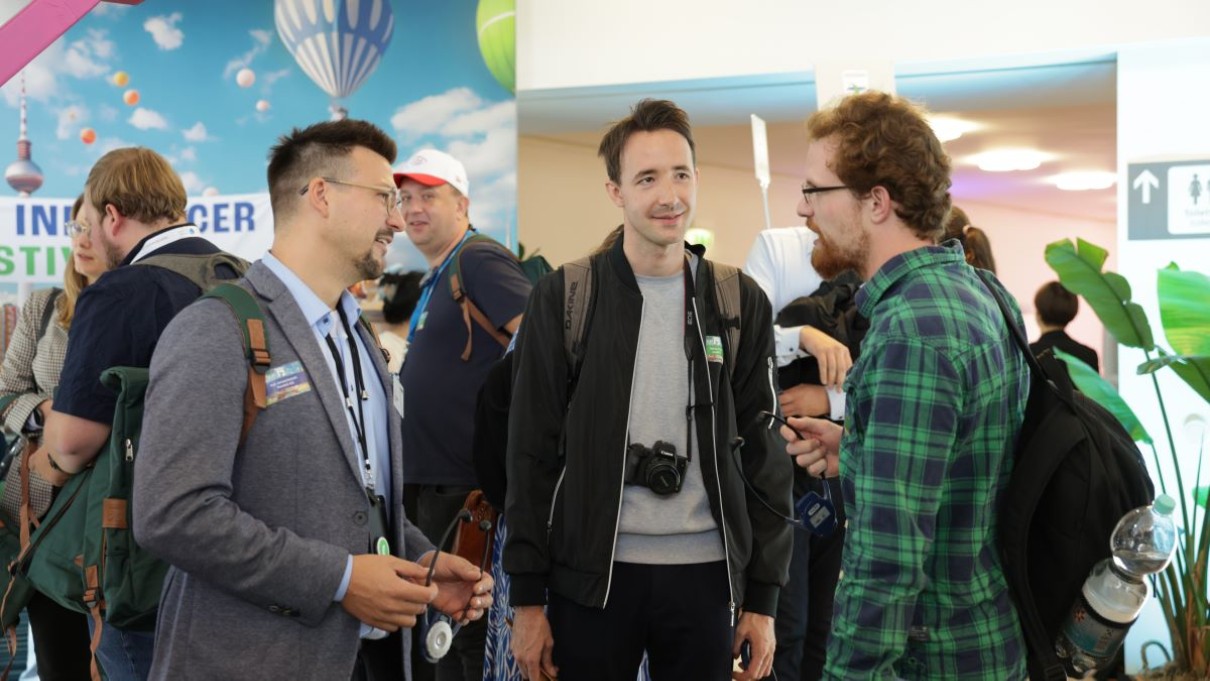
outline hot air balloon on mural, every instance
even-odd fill
[[[499,84],[511,93],[515,93],[515,0],[480,0],[477,10],[477,34],[480,51],[485,64]]]
[[[332,98],[331,110],[334,119],[346,118],[347,110],[337,101],[353,93],[376,68],[392,37],[394,25],[393,13],[388,0],[275,0],[275,21],[279,37],[305,73]]]

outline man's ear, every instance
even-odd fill
[[[469,219],[469,206],[470,202],[469,198],[464,195],[459,195],[456,202],[461,215]]]
[[[111,237],[111,239],[115,239],[125,226],[125,218],[113,204],[106,204],[104,208],[105,215],[101,216],[110,218],[110,232],[106,235]]]
[[[325,218],[329,217],[331,209],[327,196],[327,191],[328,184],[322,178],[316,177],[311,180],[303,197],[306,206],[315,211]]]
[[[893,201],[885,187],[876,184],[870,191],[866,199],[868,205],[871,212],[871,221],[876,224],[882,223],[888,220],[894,213],[894,208]]]
[[[607,181],[605,184],[607,194],[614,205],[620,208],[624,207],[624,201],[621,195],[619,186],[611,181]]]

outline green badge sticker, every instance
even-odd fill
[[[721,338],[718,336],[706,336],[706,357],[708,362],[723,363],[723,350]]]
[[[418,320],[417,326],[417,330],[420,330],[424,328],[427,317],[427,309],[421,313],[421,314]]]
[[[390,548],[387,539],[383,537],[378,537],[376,544],[376,550],[379,555],[390,555]]]

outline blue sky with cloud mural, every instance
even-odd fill
[[[92,163],[109,149],[132,145],[149,146],[171,159],[191,195],[264,192],[266,152],[282,132],[328,118],[330,99],[302,70],[279,37],[274,20],[274,2],[268,0],[188,2],[181,0],[150,0],[134,7],[102,3],[24,68],[33,156],[46,177],[37,197],[73,197],[78,193]],[[351,117],[368,119],[391,133],[399,146],[399,163],[419,148],[436,147],[463,160],[471,178],[472,222],[499,239],[515,229],[516,113],[512,94],[498,83],[481,59],[476,34],[476,2],[469,0],[436,3],[394,0],[394,33],[376,70],[343,103]],[[19,75],[0,88],[0,164],[13,161],[18,133]],[[399,238],[390,259],[416,267],[423,261]],[[247,88],[238,86],[235,75],[245,67],[255,72],[255,82]],[[82,128],[95,129],[96,141],[88,146],[79,139]],[[125,88],[113,85],[112,76],[122,70],[131,78]],[[139,102],[129,107],[122,98],[126,89],[138,90]],[[7,1],[0,10],[0,22],[17,10]],[[7,185],[0,185],[0,195],[16,195]]]

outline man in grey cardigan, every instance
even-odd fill
[[[240,282],[261,305],[272,361],[266,377],[266,406],[241,442],[242,406],[248,372],[240,329],[230,309],[220,301],[204,300],[182,312],[167,328],[152,363],[142,441],[136,463],[134,530],[138,542],[171,564],[160,606],[152,679],[407,679],[408,640],[398,630],[413,626],[430,606],[463,621],[478,619],[491,601],[492,580],[464,558],[439,553],[403,514],[399,413],[402,398],[372,335],[357,322],[359,309],[345,289],[358,281],[381,276],[390,242],[403,225],[391,169],[396,145],[369,122],[347,120],[317,124],[283,137],[271,152],[268,177],[275,220],[273,248]],[[429,585],[429,565],[437,564]]]

